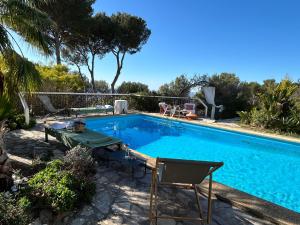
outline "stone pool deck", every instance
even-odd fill
[[[134,178],[126,171],[127,168],[118,163],[113,163],[108,169],[100,160],[97,167],[97,172],[95,176],[95,181],[97,185],[97,192],[90,205],[83,205],[78,211],[73,213],[64,219],[60,224],[77,225],[108,224],[149,224],[148,216],[149,210],[150,171],[144,176],[143,169],[137,171]],[[7,133],[5,138],[8,151],[13,159],[29,164],[34,157],[49,157],[53,159],[62,157],[66,148],[51,137],[48,144],[44,142],[44,134],[42,125],[38,125],[32,131],[18,130]],[[196,203],[193,192],[188,190],[168,189],[164,188],[159,190],[160,201],[159,214],[165,214],[188,215],[197,215],[196,207]],[[215,198],[213,204],[213,218],[211,224],[216,225],[264,225],[275,224],[266,220],[255,217],[248,213],[232,205]],[[199,223],[177,221],[171,220],[159,220],[158,224],[175,225],[180,225],[185,224],[190,225]],[[206,198],[203,194],[201,202],[204,212],[206,212]],[[42,224],[37,219],[34,224]]]

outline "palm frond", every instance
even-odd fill
[[[2,122],[11,115],[11,114],[13,107],[13,106],[8,97],[3,95],[4,96],[0,96],[0,139],[1,137],[1,132],[3,127],[1,126],[3,125]]]
[[[3,56],[3,60],[4,60],[6,65],[8,65],[5,70],[4,76],[5,80],[5,90],[13,91],[16,93],[20,91],[32,91],[37,89],[41,83],[41,78],[39,73],[36,69],[34,64],[18,54],[18,53],[12,50],[6,51]],[[7,93],[9,96],[15,93]]]
[[[28,3],[32,1],[20,0],[5,0],[2,2],[1,15],[1,22],[24,38],[24,40],[41,50],[47,54],[51,54],[49,47],[50,40],[47,35],[42,32],[46,26],[50,26],[51,22],[47,15],[40,11],[36,8],[31,5],[34,3]]]
[[[10,49],[11,47],[11,43],[8,36],[6,31],[4,27],[0,24],[0,50],[1,54],[5,49]]]

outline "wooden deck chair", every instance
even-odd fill
[[[212,173],[223,165],[223,162],[211,162],[201,161],[183,160],[175,159],[157,158],[155,168],[152,172],[152,178],[150,194],[150,224],[157,224],[157,220],[160,219],[188,220],[199,221],[202,225],[204,221],[209,225],[211,221],[212,187]],[[158,187],[162,185],[176,186],[178,187],[190,189],[190,188],[194,189],[196,199],[199,212],[199,217],[194,218],[188,217],[169,216],[163,215],[158,215]],[[198,194],[197,187],[206,177],[209,177],[208,202],[208,207],[206,220],[203,216],[201,208]]]

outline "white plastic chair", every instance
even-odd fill
[[[186,112],[195,114],[196,112],[196,105],[193,103],[185,103],[184,105],[184,109]]]

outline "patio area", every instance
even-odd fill
[[[148,216],[149,212],[149,208],[150,170],[145,177],[143,173],[143,168],[135,173],[134,180],[131,176],[126,167],[119,163],[111,163],[110,167],[106,167],[103,162],[99,161],[97,167],[97,172],[95,176],[96,188],[96,194],[93,199],[91,204],[82,206],[77,212],[68,213],[61,221],[56,220],[56,224],[71,224],[75,225],[96,224],[149,224]],[[40,153],[49,154],[52,159],[62,157],[66,148],[51,137],[48,144],[44,142],[44,137],[43,126],[40,124],[30,131],[20,130],[11,132],[6,135],[7,148],[13,159],[29,163],[31,159],[22,157],[25,155],[31,155],[36,158]],[[188,190],[183,190],[164,188],[159,189],[159,214],[197,216],[196,203],[193,192]],[[226,225],[253,224],[257,225],[262,224],[274,224],[269,222],[255,217],[247,213],[240,209],[214,198],[213,205],[213,217],[211,225]],[[198,223],[169,220],[159,220],[158,224],[198,224]],[[36,220],[33,224],[47,224],[51,223],[51,216],[47,216]],[[204,213],[206,213],[206,197],[202,196],[201,202]]]

